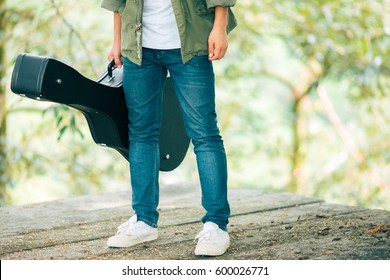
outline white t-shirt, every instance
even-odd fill
[[[144,6],[142,23],[143,27],[142,34],[142,43],[143,47],[155,49],[176,49],[181,47],[180,42],[180,37],[174,13],[171,2],[171,0],[144,0]]]

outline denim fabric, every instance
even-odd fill
[[[129,112],[129,154],[132,191],[132,206],[139,219],[156,228],[159,215],[157,210],[159,199],[159,149],[158,140],[162,114],[162,94],[165,81],[169,71],[182,111],[187,134],[191,139],[194,146],[202,192],[202,205],[207,212],[202,219],[203,223],[210,221],[216,223],[221,229],[226,230],[230,211],[227,194],[227,162],[223,142],[217,124],[217,118],[215,107],[214,74],[212,64],[206,56],[196,56],[183,65],[180,49],[168,50],[155,50],[143,48],[143,60],[140,66],[123,57],[124,69],[123,85],[125,93],[126,104]]]

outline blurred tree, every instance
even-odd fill
[[[31,26],[35,19],[34,14],[34,6],[17,5],[17,3],[10,5],[4,0],[0,0],[0,63],[1,61],[0,68],[0,206],[12,201],[7,191],[14,185],[14,177],[17,172],[13,161],[15,160],[8,136],[8,120],[12,110],[8,107],[7,100],[6,79],[9,70],[7,66],[11,64],[8,58],[9,53],[7,52],[9,44],[15,43],[13,40],[13,31],[19,21]],[[26,159],[24,156],[18,159],[20,165],[24,164]],[[33,108],[25,108],[27,111]],[[43,24],[47,24],[47,22],[43,22]],[[14,38],[18,40],[22,38]]]
[[[304,77],[299,79],[295,86],[292,112],[296,116],[293,128],[294,137],[292,159],[292,180],[290,190],[295,191],[298,187],[298,182],[294,171],[301,169],[302,159],[299,136],[299,108],[303,99],[316,88],[318,84],[328,79],[334,79],[339,81],[348,80],[351,88],[348,94],[354,98],[383,97],[389,89],[388,77],[390,68],[390,47],[390,37],[387,33],[384,20],[385,10],[384,1],[358,1],[345,0],[319,1],[285,1],[272,6],[272,1],[262,1],[268,4],[275,19],[272,23],[280,28],[276,35],[284,41],[287,47],[296,58],[305,63],[307,73]],[[366,167],[361,160],[356,162],[363,171]]]
[[[5,0],[0,0],[0,207],[3,203],[4,197],[7,195],[3,186],[5,185],[7,180],[5,176],[8,172],[6,170],[7,166],[6,161],[6,149],[5,144],[6,140],[6,93],[5,86],[4,82],[2,82],[5,75],[6,70],[5,55],[5,41],[6,43],[5,34],[6,23],[5,10]]]
[[[0,205],[12,203],[13,199],[8,195],[15,185],[21,188],[26,181],[42,176],[51,177],[58,182],[51,189],[65,188],[67,193],[79,194],[88,193],[94,190],[101,189],[109,179],[115,180],[119,177],[126,177],[127,173],[125,160],[122,168],[118,166],[120,156],[112,152],[91,153],[91,147],[96,148],[91,138],[84,139],[82,135],[89,133],[83,115],[63,105],[53,105],[20,98],[9,94],[5,89],[5,82],[9,82],[10,73],[17,55],[24,52],[56,58],[70,65],[88,77],[98,77],[97,65],[101,65],[102,72],[107,62],[102,52],[108,49],[110,38],[109,34],[110,26],[101,21],[101,16],[95,16],[99,10],[99,0],[92,0],[81,3],[74,1],[54,0],[8,1],[0,0],[0,7],[0,57],[1,61],[0,70],[0,122]],[[15,121],[27,124],[33,118],[32,114],[36,115],[41,119],[31,129],[18,132],[15,139]],[[42,144],[54,134],[58,134],[57,138],[61,141],[55,150],[43,149]],[[107,153],[108,158],[96,163],[98,157]],[[120,170],[125,169],[124,173],[113,173],[114,165]],[[73,9],[76,2],[78,9]]]
[[[308,184],[304,172],[311,163],[305,162],[307,158],[309,135],[307,128],[309,118],[314,118],[313,113],[308,116],[306,107],[316,101],[317,95],[309,96],[316,92],[319,84],[336,81],[340,84],[348,83],[347,95],[353,102],[358,100],[362,103],[369,104],[368,98],[385,98],[390,88],[389,78],[390,60],[389,5],[388,1],[321,0],[307,1],[276,1],[269,0],[259,1],[243,0],[237,5],[236,10],[240,24],[238,32],[233,33],[231,48],[239,51],[228,61],[225,83],[255,77],[260,81],[272,79],[283,86],[290,94],[290,114],[285,116],[290,123],[291,134],[290,138],[290,178],[287,190],[294,192]],[[366,161],[356,162],[357,171],[362,174],[369,173]],[[374,191],[384,181],[380,179],[372,181]],[[247,102],[241,103],[240,110],[245,111],[248,106]],[[274,46],[273,53],[268,52],[266,46]],[[275,40],[283,42],[283,47],[279,48]],[[346,174],[351,172],[351,166],[348,170],[342,169]],[[257,99],[261,89],[257,86]],[[289,56],[284,55],[283,50],[287,50]],[[326,143],[318,143],[317,147]],[[382,151],[386,150],[382,144]]]

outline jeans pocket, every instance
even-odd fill
[[[193,69],[202,69],[202,71],[206,71],[208,73],[212,73],[213,71],[212,66],[212,62],[209,60],[207,55],[202,55],[200,56],[196,56],[186,63],[187,66],[191,66],[195,68]]]

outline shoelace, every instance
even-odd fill
[[[128,221],[120,225],[117,230],[117,234],[116,232],[117,235],[125,232],[129,226],[130,222],[130,220],[128,220]]]
[[[199,242],[209,242],[214,243],[217,241],[218,233],[218,229],[209,229],[207,230],[203,230],[195,237],[194,241],[199,240]]]
[[[145,230],[145,225],[136,221],[134,221],[131,219],[128,220],[128,221],[124,223],[119,226],[116,235],[124,233],[129,234],[131,234],[129,235]]]

